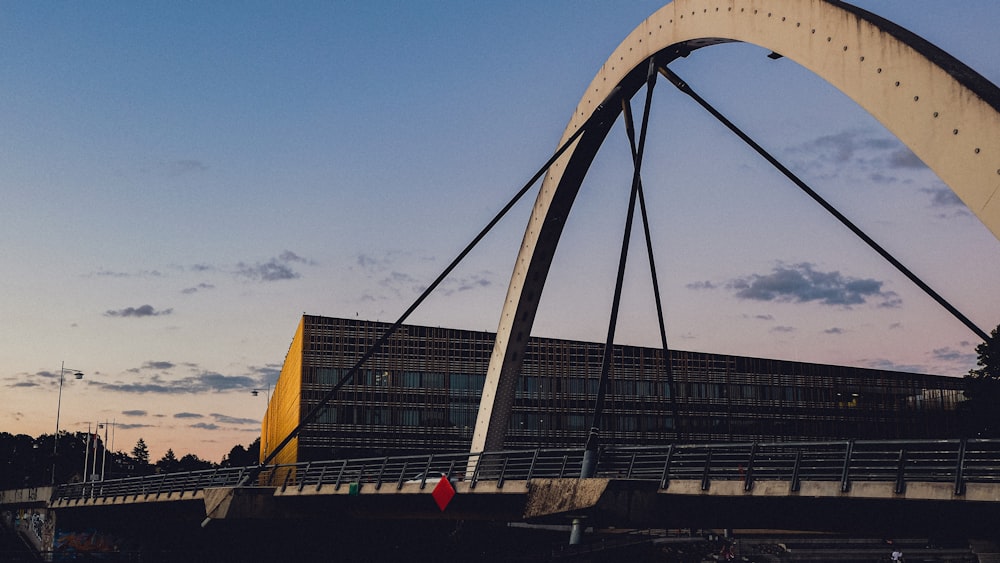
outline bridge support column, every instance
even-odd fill
[[[571,545],[578,545],[582,543],[582,538],[584,529],[583,518],[579,517],[573,518],[569,543]]]

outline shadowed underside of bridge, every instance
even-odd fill
[[[314,560],[323,553],[341,560],[459,560],[506,561],[522,556],[534,561],[565,540],[565,530],[573,518],[582,518],[586,527],[600,530],[618,529],[810,529],[800,524],[806,521],[827,533],[838,532],[864,538],[993,538],[1000,513],[995,503],[961,503],[950,501],[881,502],[861,499],[784,498],[670,493],[656,490],[656,484],[623,481],[563,479],[538,481],[525,488],[525,482],[508,482],[511,492],[499,493],[485,482],[479,492],[461,491],[443,513],[425,492],[410,494],[381,494],[363,489],[360,494],[276,494],[275,490],[240,489],[227,515],[202,528],[198,523],[205,513],[205,503],[186,501],[57,509],[58,524],[66,529],[93,530],[128,539],[151,562],[184,560],[189,562]],[[699,483],[673,483],[670,488],[699,489]],[[510,527],[509,522],[536,524],[535,528]]]
[[[665,490],[655,482],[610,479],[546,478],[529,481],[508,481],[499,489],[494,482],[482,482],[474,489],[464,482],[456,483],[456,496],[443,511],[435,503],[428,488],[420,491],[418,484],[378,489],[369,484],[357,490],[346,487],[299,488],[263,487],[207,489],[203,494],[174,498],[173,502],[125,498],[55,504],[60,526],[81,526],[140,536],[150,531],[201,534],[199,524],[207,511],[214,509],[212,526],[237,526],[253,522],[284,522],[341,523],[354,522],[356,526],[406,527],[411,521],[435,521],[445,527],[460,521],[567,525],[572,518],[583,517],[591,527],[648,528],[760,528],[811,530],[886,537],[924,537],[949,533],[969,537],[991,537],[1000,515],[1000,484],[969,484],[964,500],[956,500],[952,485],[945,483],[908,483],[906,494],[895,494],[892,483],[856,483],[845,493],[836,482],[804,483],[799,491],[790,492],[788,482],[757,481],[749,492],[741,481],[714,482],[706,491],[701,480],[675,481]]]

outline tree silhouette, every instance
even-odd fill
[[[174,472],[179,470],[179,461],[172,449],[168,449],[164,456],[155,464],[159,473],[167,473]]]
[[[148,448],[142,437],[140,437],[137,442],[132,451],[132,458],[138,463],[144,465],[148,465],[150,461]]]
[[[991,332],[990,337],[975,348],[978,355],[977,368],[971,370],[966,377],[966,386],[965,395],[969,400],[964,404],[965,434],[971,437],[991,438],[1000,436],[1000,325]]]
[[[194,471],[214,468],[219,464],[199,458],[196,454],[186,454],[179,458],[170,448],[155,465],[149,463],[150,456],[148,447],[143,438],[139,438],[132,450],[130,455],[120,451],[104,451],[101,441],[94,442],[94,434],[90,436],[89,452],[87,432],[68,433],[64,431],[59,433],[58,456],[53,456],[55,435],[43,434],[35,438],[24,434],[16,435],[0,431],[0,490],[42,486],[50,484],[54,468],[56,484],[78,482],[83,479],[85,459],[88,473],[94,471],[108,479],[146,475],[154,471],[161,472]],[[245,447],[241,445],[234,446],[228,456],[224,457],[221,465],[230,467],[256,465],[259,457],[259,439]]]
[[[197,455],[189,453],[182,456],[178,462],[177,471],[193,471],[213,468],[216,464],[209,461],[200,459]]]
[[[245,448],[239,444],[233,447],[229,453],[223,459],[220,465],[224,467],[242,467],[255,465],[259,462],[260,440],[259,438]]]

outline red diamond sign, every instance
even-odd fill
[[[441,511],[444,511],[446,507],[450,502],[456,493],[454,488],[447,477],[443,475],[442,476],[438,483],[434,488],[431,494],[435,502]]]

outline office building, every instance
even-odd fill
[[[616,345],[601,427],[602,440],[618,445],[655,445],[673,442],[936,438],[959,435],[957,404],[963,400],[963,379],[929,375],[674,350],[669,352],[672,387],[662,349]],[[468,451],[494,341],[494,333],[442,328],[402,325],[333,398],[314,422],[308,423],[277,457],[278,462],[454,451]],[[527,349],[505,444],[506,448],[579,447],[584,444],[591,420],[603,356],[604,344],[532,337]],[[262,455],[268,455],[390,327],[388,323],[304,315],[294,336],[263,422]]]

